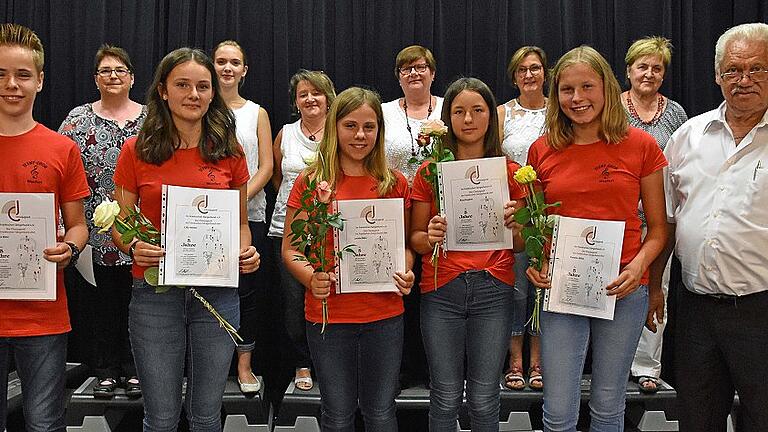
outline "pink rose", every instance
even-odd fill
[[[430,136],[422,133],[419,133],[418,137],[417,138],[417,144],[421,147],[425,147],[429,145],[431,141]]]
[[[442,136],[448,133],[448,129],[441,119],[431,119],[433,120],[428,120],[422,123],[420,130],[420,134],[432,136]]]
[[[316,186],[317,199],[319,202],[327,204],[330,203],[332,194],[333,192],[328,182],[326,181],[322,181]]]

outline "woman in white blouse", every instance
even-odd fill
[[[518,49],[511,57],[507,70],[513,86],[521,92],[518,97],[498,106],[497,110],[500,121],[500,136],[503,137],[502,149],[506,156],[523,166],[525,166],[529,147],[536,139],[543,134],[547,99],[544,95],[544,86],[547,76],[546,54],[541,48],[534,46],[525,46]],[[528,326],[530,349],[530,357],[528,375],[528,384],[530,388],[537,390],[544,388],[540,361],[539,336],[526,324],[531,313],[535,294],[534,288],[527,279],[525,271],[528,266],[528,258],[524,251],[515,255],[515,313],[509,347],[509,367],[504,378],[504,387],[514,390],[522,390],[526,384],[523,372],[523,346],[524,332]]]

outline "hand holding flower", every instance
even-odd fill
[[[332,272],[313,272],[310,284],[310,291],[313,296],[318,299],[326,299],[330,294],[331,287],[336,281],[336,275]]]
[[[410,294],[410,293],[415,281],[415,276],[412,271],[413,270],[409,270],[404,273],[399,271],[394,273],[393,278],[397,287],[399,291],[396,293],[400,296],[406,295]]]
[[[551,281],[548,276],[549,264],[548,260],[544,260],[542,263],[542,267],[540,271],[533,266],[529,266],[526,272],[528,278],[537,288],[546,289],[551,289]]]
[[[160,260],[160,258],[164,256],[165,252],[163,249],[156,245],[139,240],[134,247],[133,259],[136,264],[143,267],[158,267]]]
[[[259,268],[260,264],[260,256],[255,247],[249,245],[241,250],[239,256],[239,265],[240,273],[245,274],[251,273],[255,271]]]
[[[439,215],[435,215],[430,220],[427,228],[428,240],[430,248],[437,244],[441,244],[444,240],[447,226],[447,222],[445,217]]]

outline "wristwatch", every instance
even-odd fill
[[[71,251],[71,257],[68,266],[72,266],[76,265],[78,259],[81,251],[80,250],[74,242],[68,241],[64,242],[70,247]]]

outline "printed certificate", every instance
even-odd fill
[[[165,256],[161,259],[159,267],[159,285],[176,285],[238,287],[238,266],[240,239],[239,191],[228,189],[205,189],[163,185],[161,232],[161,246],[165,251]]]
[[[559,216],[555,224],[550,257],[550,269],[551,289],[545,291],[543,310],[613,320],[616,297],[606,295],[606,286],[618,277],[622,250],[625,221],[607,221],[583,219]]]
[[[339,262],[338,279],[336,286],[336,293],[373,292],[397,292],[398,290],[393,278],[395,271],[405,272],[405,254],[404,211],[403,198],[393,198],[389,199],[357,200],[339,200],[334,204],[344,220],[344,230],[335,230],[335,250],[339,252],[350,246],[354,253],[344,252]]]
[[[504,227],[504,205],[509,199],[509,190],[507,178],[506,157],[497,157],[446,162],[438,164],[438,175],[440,187],[441,207],[447,219],[447,226],[445,246],[447,251],[480,251],[509,249],[513,247],[512,231]]]
[[[43,250],[56,244],[56,224],[54,206],[54,195],[50,193],[0,193],[0,289],[0,299],[23,300],[56,300],[56,264],[44,259]]]

